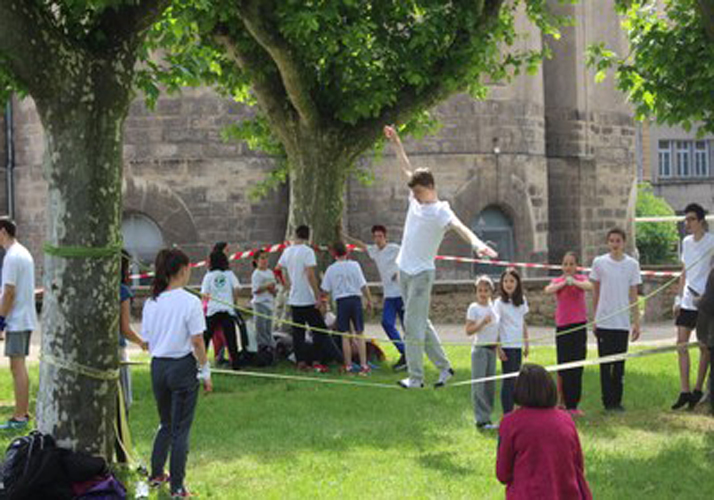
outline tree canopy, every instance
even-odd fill
[[[588,55],[589,63],[598,69],[597,79],[604,79],[608,70],[613,69],[620,89],[626,93],[635,106],[638,118],[653,117],[660,123],[671,125],[681,125],[688,130],[697,124],[700,133],[714,132],[714,91],[712,85],[714,78],[714,0],[666,0],[659,2],[648,0],[620,0],[616,6],[623,17],[622,25],[630,44],[630,53],[618,54],[608,49],[604,43],[591,47]]]

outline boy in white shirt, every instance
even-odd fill
[[[440,372],[435,387],[441,387],[454,375],[453,370],[429,318],[431,292],[435,275],[435,257],[446,230],[452,229],[479,254],[495,258],[498,254],[483,242],[455,216],[448,202],[438,200],[433,174],[427,169],[420,168],[412,172],[410,163],[395,129],[386,125],[383,132],[394,148],[407,184],[410,189],[409,206],[406,218],[401,247],[396,261],[400,272],[399,279],[405,307],[405,332],[406,354],[409,377],[400,381],[399,385],[406,389],[423,387],[424,372],[423,367],[424,351]]]
[[[397,244],[388,242],[386,226],[380,225],[374,225],[371,230],[374,244],[368,245],[357,239],[345,235],[345,238],[359,248],[366,252],[376,265],[382,282],[384,300],[381,324],[386,334],[392,341],[400,354],[400,358],[393,366],[394,371],[401,371],[407,369],[404,345],[395,324],[398,317],[404,329],[404,307],[398,278],[399,270],[396,261],[401,247]]]
[[[2,295],[0,299],[0,333],[5,332],[5,355],[10,358],[10,364],[14,387],[15,399],[15,407],[13,415],[0,429],[21,429],[27,427],[29,420],[29,378],[25,360],[29,353],[31,332],[37,327],[34,288],[35,283],[33,258],[27,249],[16,240],[16,225],[10,219],[2,218],[0,222],[0,245],[6,250],[2,270]]]
[[[365,297],[368,310],[372,311],[372,299],[370,291],[360,265],[356,261],[347,260],[347,250],[344,242],[338,242],[333,245],[333,250],[336,261],[328,267],[322,281],[321,287],[324,292],[329,294],[336,301],[337,309],[337,332],[349,334],[352,328],[354,334],[359,336],[357,340],[359,358],[361,367],[360,374],[368,374],[370,370],[367,360],[366,343],[362,335],[364,330],[364,323],[361,296]],[[342,342],[345,371],[351,371],[352,365],[352,336],[342,335]]]
[[[627,352],[630,332],[630,314],[632,313],[633,323],[631,330],[632,342],[636,341],[640,335],[640,321],[637,286],[642,283],[639,262],[624,253],[626,234],[622,229],[614,228],[609,231],[607,237],[609,253],[596,257],[593,262],[590,279],[593,283],[593,309],[595,313],[595,333],[598,345],[598,353],[600,357]],[[602,399],[606,411],[624,411],[622,404],[625,365],[624,361],[600,364]],[[631,311],[627,308],[632,305]]]
[[[326,329],[325,322],[318,308],[319,304],[319,289],[315,271],[317,264],[314,250],[307,245],[310,235],[310,230],[308,226],[302,225],[296,228],[296,238],[291,246],[285,249],[278,262],[277,269],[287,269],[286,284],[290,289],[288,303],[292,312],[292,321],[300,325],[307,325],[314,328]],[[311,366],[317,371],[323,373],[329,371],[326,365],[330,360],[342,358],[330,338],[326,334],[312,331],[313,341],[316,352],[311,353],[305,341],[305,328],[301,326],[293,326],[292,331],[294,348],[297,362],[297,368],[302,371],[308,370]]]

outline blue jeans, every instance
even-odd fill
[[[402,297],[393,297],[391,298],[385,298],[381,323],[384,330],[387,335],[392,341],[400,353],[400,354],[404,355],[405,351],[399,332],[396,327],[396,320],[398,315],[403,330],[404,328],[404,307]]]
[[[522,357],[522,348],[503,348],[504,353],[506,354],[507,360],[502,362],[502,373],[505,374],[519,371],[521,367]],[[514,393],[516,378],[510,378],[502,381],[501,397],[501,401],[504,415],[512,411],[514,406]]]

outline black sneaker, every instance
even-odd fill
[[[681,408],[688,404],[690,402],[692,393],[688,392],[681,392],[679,395],[678,399],[675,403],[671,408],[672,410],[676,410]]]
[[[407,364],[406,359],[404,354],[401,354],[400,358],[399,359],[392,367],[392,369],[396,372],[402,371],[407,369]]]
[[[691,394],[689,401],[688,411],[689,410],[690,411],[694,410],[696,406],[702,398],[704,393],[700,390],[696,390],[696,388]]]

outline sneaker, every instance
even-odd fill
[[[671,406],[671,409],[674,410],[680,409],[689,403],[692,395],[690,392],[681,392],[677,400],[674,405]]]
[[[371,368],[368,366],[363,366],[365,367],[360,367],[360,370],[358,371],[358,375],[363,376],[368,376],[371,372]]]
[[[171,496],[172,500],[176,499],[189,498],[197,498],[197,495],[191,493],[184,487],[181,488],[171,493]]]
[[[454,371],[452,368],[448,368],[441,371],[439,375],[438,381],[434,385],[434,387],[437,388],[445,386],[447,381],[454,376]]]
[[[152,488],[157,488],[165,484],[169,483],[170,477],[167,473],[163,473],[160,475],[149,478],[149,486]]]
[[[392,367],[392,369],[396,372],[403,371],[407,369],[407,364],[406,359],[404,354],[401,354],[401,355],[399,359]]]
[[[318,363],[314,363],[313,366],[314,371],[318,373],[328,373],[330,369],[326,366]]]
[[[6,423],[0,426],[0,430],[18,430],[23,429],[27,427],[29,422],[29,418],[17,419],[13,417],[9,419]]]
[[[482,428],[485,430],[498,430],[499,428],[499,424],[496,424],[489,422]]]
[[[688,409],[690,411],[694,410],[696,406],[700,401],[703,397],[703,393],[701,390],[697,390],[695,389],[691,394],[691,396],[689,400],[689,404]]]
[[[414,380],[410,378],[406,378],[401,380],[397,383],[400,387],[407,389],[412,389],[423,388],[424,386],[423,382]]]

